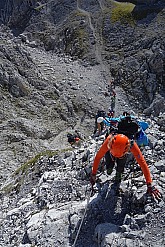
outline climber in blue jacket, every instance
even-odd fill
[[[146,146],[149,144],[149,141],[147,136],[145,132],[145,130],[149,127],[148,123],[144,121],[140,121],[136,120],[135,116],[128,114],[130,113],[124,112],[122,113],[124,114],[117,118],[112,118],[107,116],[105,117],[98,117],[97,120],[99,132],[101,132],[101,130],[99,126],[101,126],[101,124],[104,124],[104,126],[108,126],[110,128],[110,132],[115,131],[113,132],[118,132],[118,123],[123,119],[127,117],[129,117],[137,122],[138,126],[139,126],[138,131],[134,137],[139,147]]]

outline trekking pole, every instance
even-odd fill
[[[89,204],[90,198],[93,192],[93,188],[92,188],[89,195],[87,199],[87,203],[85,209],[84,214],[82,218],[77,232],[76,237],[72,246],[73,247],[77,246],[76,245],[77,240],[82,226],[84,220],[87,210]]]

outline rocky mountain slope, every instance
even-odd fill
[[[164,162],[165,98],[165,64],[164,1],[148,1],[146,6],[142,1],[130,3],[122,3],[102,0],[96,1],[69,0],[65,1],[38,1],[33,0],[17,1],[0,1],[0,57],[1,61],[0,70],[0,148],[1,152],[0,163],[1,172],[0,177],[1,198],[0,231],[0,246],[21,247],[44,246],[82,246],[86,247],[105,246],[165,246],[163,229],[164,225],[164,197],[158,205],[145,199],[146,188],[142,174],[138,171],[130,173],[129,177],[125,176],[122,187],[124,193],[115,197],[112,183],[113,175],[109,178],[104,171],[101,177],[101,187],[96,194],[90,197],[89,184],[89,175],[94,156],[103,139],[93,139],[94,117],[97,110],[103,107],[107,112],[111,105],[111,93],[108,89],[111,78],[114,77],[116,94],[115,107],[116,117],[124,111],[131,111],[137,116],[151,123],[148,133],[152,146],[144,148],[144,154],[149,164],[154,182],[164,194]],[[77,128],[84,138],[81,148],[73,149],[68,145],[66,136],[68,132],[74,132]],[[129,163],[126,172],[131,170]],[[86,209],[89,197],[91,201]]]
[[[165,174],[164,163],[165,163],[164,140],[165,134],[159,130],[158,119],[153,120],[155,121],[150,121],[150,127],[147,132],[154,149],[148,147],[144,148],[143,152],[148,163],[154,183],[164,196],[159,203],[152,201],[150,197],[146,195],[146,186],[143,175],[137,164],[133,162],[131,157],[129,158],[121,185],[122,192],[116,194],[113,185],[114,170],[111,176],[107,176],[105,170],[101,165],[98,173],[100,181],[95,189],[95,193],[91,194],[89,182],[89,177],[93,160],[96,153],[101,144],[104,139],[104,135],[95,139],[91,138],[81,143],[81,147],[64,150],[54,153],[50,153],[30,162],[16,170],[4,185],[1,191],[1,218],[0,222],[1,226],[1,246],[19,247],[46,246],[79,246],[84,247],[88,246],[92,247],[101,246],[165,246],[164,229],[165,223],[164,184]]]

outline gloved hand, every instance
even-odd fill
[[[96,182],[96,174],[92,174],[91,172],[90,181],[90,182],[93,187]]]
[[[162,196],[158,189],[154,188],[156,187],[151,185],[152,184],[147,184],[147,193],[151,195],[154,199],[159,200],[160,200]]]

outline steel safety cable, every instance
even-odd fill
[[[87,210],[90,200],[90,198],[92,194],[92,190],[91,189],[89,196],[87,197],[87,201],[84,213],[82,218],[77,232],[76,237],[72,246],[73,247],[77,246],[76,245],[77,240],[82,226],[84,219],[86,215]]]

